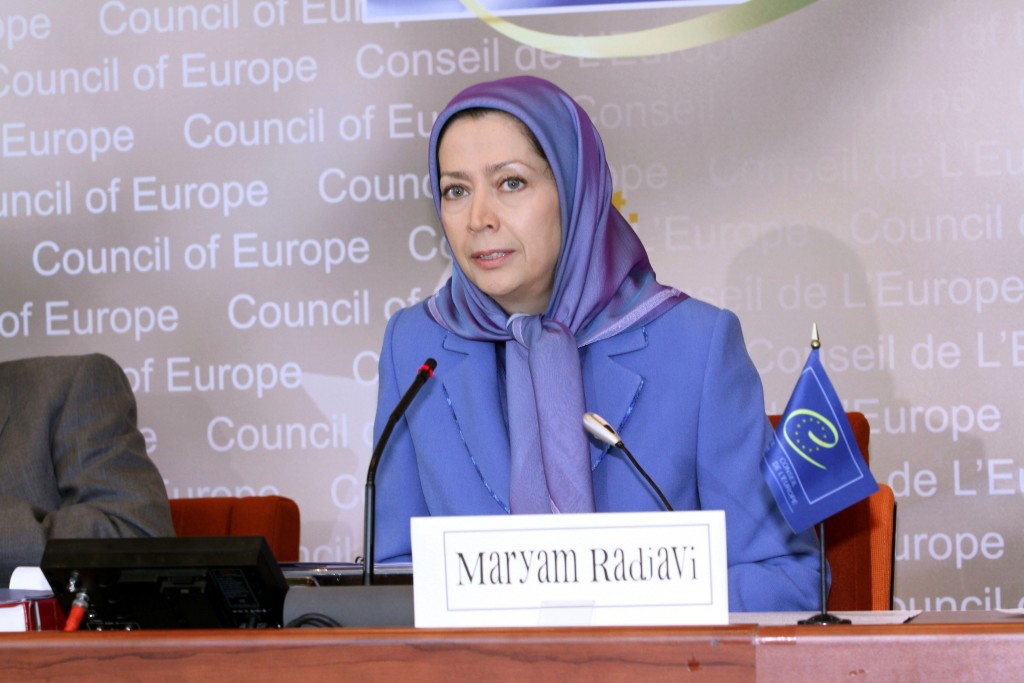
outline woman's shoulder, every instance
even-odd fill
[[[385,335],[386,343],[396,344],[402,346],[409,344],[421,344],[441,341],[446,334],[446,330],[429,315],[427,299],[399,310],[388,319]]]
[[[745,351],[742,327],[736,314],[730,310],[696,298],[688,298],[644,326],[644,344],[648,350],[656,354],[676,354],[683,348],[692,356],[702,358],[723,349],[728,349],[730,353]]]
[[[689,297],[669,309],[655,320],[647,324],[648,329],[697,330],[711,331],[718,325],[738,325],[738,318],[731,310],[719,307],[703,300]]]

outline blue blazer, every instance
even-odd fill
[[[820,579],[818,546],[813,530],[793,535],[760,474],[759,461],[771,438],[760,379],[746,351],[738,319],[733,313],[689,298],[652,322],[580,349],[587,411],[598,413],[616,428],[626,445],[677,510],[720,509],[726,513],[730,611],[820,610]],[[437,359],[436,375],[423,388],[395,428],[380,461],[376,481],[376,561],[408,561],[411,557],[409,521],[414,516],[508,514],[510,448],[501,405],[495,345],[458,338],[433,321],[422,303],[394,314],[387,326],[380,361],[375,440],[425,358]],[[643,511],[664,509],[658,497],[622,453],[592,441],[591,458],[597,511]]]

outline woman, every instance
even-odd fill
[[[760,475],[758,463],[770,439],[760,380],[747,354],[736,316],[657,283],[646,253],[633,230],[613,206],[611,180],[600,137],[584,111],[555,85],[533,77],[515,77],[473,86],[456,96],[435,122],[430,141],[429,165],[436,207],[454,258],[452,278],[431,299],[393,315],[387,326],[381,356],[376,438],[414,371],[427,356],[437,359],[437,376],[424,387],[394,431],[381,460],[377,476],[376,561],[410,559],[409,518],[440,515],[663,510],[659,496],[621,454],[588,440],[581,423],[584,412],[596,412],[610,422],[676,509],[723,509],[726,513],[731,611],[805,610],[818,608],[819,560],[813,531],[793,536]]]

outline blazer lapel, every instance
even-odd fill
[[[442,346],[451,353],[450,365],[444,375],[443,386],[451,405],[453,428],[457,429],[468,453],[452,454],[458,457],[471,458],[474,465],[492,491],[508,503],[510,456],[507,430],[501,410],[496,408],[500,405],[495,349],[492,343],[470,341],[449,333]]]
[[[610,339],[596,343],[586,348],[583,366],[587,411],[597,413],[612,425],[617,431],[621,431],[635,407],[643,386],[643,376],[621,363],[618,357],[643,350],[647,347],[647,339],[643,327],[615,335]],[[598,460],[603,449],[592,449],[592,456]]]

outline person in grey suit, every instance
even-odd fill
[[[39,565],[48,538],[174,536],[169,505],[161,475],[147,454],[144,439],[136,424],[136,402],[125,373],[113,359],[100,354],[77,356],[34,357],[0,363],[0,587],[7,587],[14,567]]]

